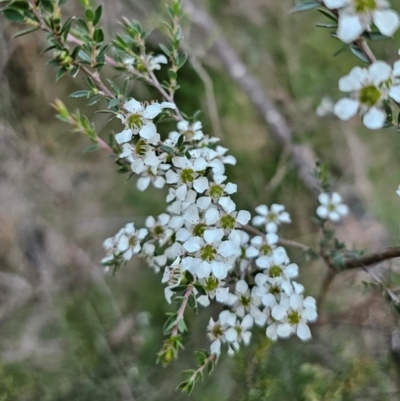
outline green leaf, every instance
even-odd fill
[[[120,91],[118,87],[112,80],[108,79],[107,80],[107,81],[111,87],[114,93],[118,96],[120,93]]]
[[[367,64],[369,64],[369,60],[368,59],[362,51],[356,46],[350,46],[350,49],[353,54],[362,61]]]
[[[3,13],[4,17],[13,22],[22,22],[26,19],[25,18],[24,14],[17,9],[15,9],[10,7],[5,9],[1,12]]]
[[[86,90],[79,90],[81,91],[77,91],[71,94],[70,97],[75,98],[88,97],[90,93],[90,91]]]
[[[115,99],[111,99],[109,102],[108,107],[111,108],[118,106],[119,102],[119,99],[117,98],[113,98]]]
[[[19,0],[15,0],[17,1],[12,1],[11,7],[12,5],[12,7],[21,11],[28,11],[29,9],[29,3],[27,1]]]
[[[172,155],[175,155],[175,153],[174,149],[170,147],[165,145],[161,145],[160,148],[166,152]]]
[[[86,153],[90,153],[98,150],[102,148],[101,147],[99,144],[95,144],[89,147],[85,150]]]
[[[316,1],[315,1],[312,0],[301,3],[297,3],[291,11],[292,12],[302,12],[306,11],[320,7],[320,3],[319,3]]]
[[[97,25],[101,18],[103,9],[102,5],[99,5],[96,9],[94,13],[93,24],[95,26]]]
[[[317,27],[324,28],[335,29],[339,26],[336,24],[328,24],[322,23],[318,23],[314,25]]]
[[[101,95],[96,95],[92,97],[88,102],[88,106],[91,106],[98,102],[99,100],[103,98],[103,96]]]
[[[101,28],[94,30],[94,34],[93,37],[94,41],[101,44],[104,40],[104,33],[102,29]]]
[[[64,67],[63,67],[59,69],[56,75],[56,81],[57,81],[62,77],[68,72],[68,69]]]
[[[161,44],[159,45],[163,52],[170,57],[171,57],[172,52],[171,54],[171,52],[165,45]]]
[[[17,38],[28,34],[36,31],[40,29],[39,27],[33,27],[35,28],[31,28],[24,30],[20,31],[14,35],[13,34],[13,38]]]
[[[94,11],[89,8],[85,10],[85,16],[88,21],[93,22],[95,16]]]
[[[177,65],[178,69],[182,68],[185,63],[186,63],[187,59],[187,54],[185,53],[178,56]]]
[[[120,91],[121,95],[125,96],[125,94],[126,94],[129,83],[129,77],[128,77],[126,78],[125,78],[121,85],[121,87]]]
[[[84,50],[80,49],[78,53],[78,57],[84,62],[91,64],[91,59],[90,55],[87,54]]]
[[[337,17],[330,11],[326,9],[322,8],[318,8],[318,11],[325,16],[330,19],[336,22],[337,22]]]
[[[188,299],[188,303],[189,307],[191,307],[193,309],[197,309],[197,302],[196,298],[193,293],[191,293]]]

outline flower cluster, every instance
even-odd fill
[[[338,24],[337,35],[339,39],[346,43],[351,43],[360,37],[366,30],[369,31],[373,22],[381,33],[386,36],[392,36],[400,26],[400,17],[394,10],[389,9],[389,4],[387,0],[324,0],[325,6],[332,10],[337,10],[339,19]]]
[[[104,263],[118,265],[137,254],[144,258],[155,271],[164,270],[162,282],[166,284],[165,295],[168,302],[184,287],[197,304],[207,307],[214,299],[226,307],[215,322],[212,318],[208,327],[212,353],[219,354],[222,344],[228,344],[229,353],[237,351],[241,343],[249,344],[252,325],[267,326],[266,334],[272,339],[287,337],[294,332],[304,341],[312,337],[307,323],[316,319],[315,299],[302,297],[303,286],[291,280],[298,275],[298,266],[290,261],[283,247],[277,246],[279,225],[283,223],[290,223],[290,217],[283,205],[274,204],[269,208],[265,205],[256,206],[257,215],[253,219],[253,225],[262,227],[265,231],[252,237],[244,229],[251,219],[251,214],[245,210],[238,210],[231,197],[237,190],[236,184],[228,182],[225,173],[225,164],[236,164],[235,158],[227,153],[228,149],[217,145],[218,139],[204,136],[200,122],[179,121],[176,131],[171,132],[163,142],[157,130],[156,120],[159,115],[175,109],[175,105],[169,102],[146,104],[131,99],[124,104],[118,117],[126,127],[115,138],[122,147],[120,158],[138,177],[137,185],[140,190],[145,190],[151,182],[157,188],[169,185],[166,212],[156,218],[148,216],[145,229],[135,230],[133,223],[129,224],[114,237],[106,240],[104,244],[107,254]],[[229,285],[233,280],[234,290]]]

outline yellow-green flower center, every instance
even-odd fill
[[[143,124],[143,116],[137,113],[133,114],[132,114],[127,118],[126,122],[129,128],[133,129],[136,128],[140,128]]]
[[[195,134],[193,130],[190,129],[188,130],[183,133],[186,139],[190,141],[191,140],[193,139],[194,135]]]
[[[300,323],[301,317],[298,311],[292,311],[288,313],[288,322],[292,325],[296,325]]]
[[[217,252],[215,248],[208,244],[207,244],[200,250],[201,258],[205,261],[211,261],[215,259],[215,256]]]
[[[277,214],[270,212],[267,217],[268,219],[268,221],[273,222],[277,221],[278,219],[278,218]]]
[[[357,13],[362,13],[375,10],[376,8],[376,0],[354,0],[354,4],[355,10]]]
[[[224,229],[234,229],[235,225],[235,218],[229,214],[224,216],[220,219],[221,227]]]
[[[244,295],[243,294],[240,298],[240,303],[244,306],[246,306],[244,307],[250,306],[251,302],[251,297]]]
[[[216,338],[217,338],[221,337],[224,333],[224,332],[221,325],[216,323],[212,330],[212,335]]]
[[[214,291],[218,288],[219,284],[219,280],[213,276],[209,276],[205,281],[204,288],[206,292],[210,292]]]
[[[136,143],[135,148],[135,150],[137,154],[141,156],[145,155],[146,151],[146,142],[142,139],[141,139]]]
[[[193,230],[193,234],[196,236],[201,237],[204,233],[207,227],[207,225],[203,223],[200,223],[196,225]]]
[[[363,87],[360,91],[359,96],[359,101],[363,104],[371,107],[375,105],[379,101],[381,97],[381,93],[377,87],[373,85]]]
[[[164,233],[164,228],[161,226],[156,226],[153,231],[155,236],[157,237],[161,237]]]
[[[187,168],[188,169],[183,169],[181,172],[181,181],[186,184],[188,183],[192,183],[193,182],[195,178],[193,169]]]
[[[212,185],[209,190],[209,194],[211,198],[216,199],[218,199],[223,196],[224,192],[223,188],[221,186],[217,185]]]
[[[137,238],[135,237],[131,237],[129,240],[129,245],[132,247],[136,245],[137,243]]]
[[[272,266],[268,271],[269,276],[273,278],[276,277],[278,277],[282,275],[282,268],[279,266]]]
[[[261,244],[260,250],[260,254],[266,255],[270,254],[272,250],[271,246],[270,246],[267,244],[263,244],[262,246]]]
[[[271,286],[269,290],[269,294],[270,293],[274,295],[279,295],[281,292],[280,287],[276,286]]]

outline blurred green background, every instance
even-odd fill
[[[66,77],[56,84],[54,68],[45,65],[47,56],[39,53],[46,46],[41,34],[12,39],[19,26],[0,21],[0,401],[51,401],[182,400],[188,398],[174,390],[184,369],[195,367],[194,349],[208,347],[206,328],[210,313],[215,317],[219,312],[219,304],[188,318],[190,332],[179,360],[166,369],[155,363],[162,340],[162,327],[166,314],[172,307],[165,302],[161,277],[139,262],[132,262],[115,277],[105,272],[98,262],[103,256],[101,242],[131,220],[140,226],[147,216],[163,212],[165,192],[151,189],[142,194],[136,190],[134,181],[115,173],[115,164],[101,152],[86,153],[90,143],[57,120],[50,103],[59,97],[72,109],[80,107],[94,122],[104,140],[119,124],[104,126],[107,116],[93,113],[105,105],[87,108],[84,101],[68,98],[69,93],[84,88],[84,76]],[[370,250],[399,242],[400,202],[395,190],[400,182],[400,136],[392,130],[368,131],[357,118],[345,124],[330,116],[318,118],[314,111],[325,94],[338,99],[337,80],[354,66],[362,63],[348,51],[332,57],[342,44],[330,37],[329,30],[314,28],[315,23],[328,21],[316,11],[291,15],[292,0],[212,0],[195,2],[213,17],[221,29],[204,36],[191,26],[188,17],[184,22],[185,48],[193,62],[182,69],[177,102],[188,115],[201,108],[205,133],[222,132],[222,142],[238,160],[237,166],[228,168],[229,179],[238,184],[237,207],[251,210],[260,203],[285,203],[294,224],[283,228],[283,236],[313,245],[317,240],[317,230],[311,220],[318,202],[299,179],[288,152],[277,143],[247,97],[227,75],[225,66],[211,50],[214,39],[222,33],[293,127],[294,141],[308,144],[333,172],[335,189],[342,193],[354,213],[338,228],[338,235],[351,247]],[[233,358],[223,356],[212,376],[194,389],[192,400],[278,401],[367,400],[400,400],[400,344],[397,317],[389,308],[379,290],[364,292],[362,282],[369,278],[359,270],[339,273],[319,306],[320,320],[312,326],[313,340],[305,344],[295,338],[271,344],[260,329],[255,329],[252,345]],[[145,28],[153,29],[150,47],[161,39],[166,0],[120,0],[105,2],[104,25],[109,37],[120,30],[117,21],[123,16],[141,21]],[[297,252],[290,253],[301,268],[301,279],[309,294],[318,298],[325,269],[322,263],[305,261]],[[373,43],[378,58],[392,62],[398,57],[399,34],[393,39]],[[139,82],[131,86],[131,95],[140,99],[153,100],[157,94]],[[386,272],[394,287],[399,267],[394,260]],[[80,13],[78,1],[68,0],[66,14]],[[105,76],[118,80],[118,73],[106,68]],[[208,106],[210,98],[215,101],[217,109]]]

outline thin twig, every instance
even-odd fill
[[[177,317],[173,328],[171,333],[171,337],[174,337],[178,335],[179,331],[179,324],[180,322],[184,317],[185,310],[190,296],[191,295],[193,290],[193,286],[189,286],[186,291],[184,295],[184,299],[183,299],[178,311]]]

